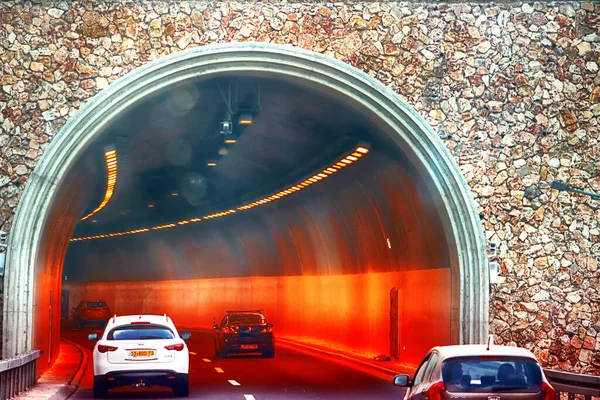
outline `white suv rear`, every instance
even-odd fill
[[[171,387],[177,397],[187,397],[189,393],[188,373],[189,369],[189,352],[184,340],[190,337],[189,332],[182,332],[180,336],[174,324],[168,316],[148,315],[132,315],[128,316],[115,316],[109,320],[101,337],[94,333],[89,335],[88,339],[97,342],[93,351],[94,380],[93,389],[94,398],[106,396],[109,389],[121,386],[148,387],[155,385]]]

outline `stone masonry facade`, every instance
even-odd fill
[[[256,41],[288,44],[335,57],[361,69],[392,88],[432,125],[458,162],[478,206],[488,243],[498,244],[499,284],[491,286],[490,323],[497,342],[521,345],[533,351],[545,366],[576,372],[600,374],[600,239],[600,203],[584,196],[550,190],[550,181],[561,180],[579,189],[600,192],[600,72],[600,2],[477,3],[345,2],[340,3],[147,1],[54,1],[2,1],[0,10],[0,229],[9,231],[25,182],[48,144],[66,122],[91,97],[131,70],[168,54],[203,45],[235,41]]]

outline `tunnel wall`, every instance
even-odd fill
[[[210,326],[214,315],[219,319],[228,307],[265,308],[283,335],[369,355],[390,354],[390,291],[395,287],[400,289],[400,333],[401,361],[413,369],[428,349],[437,344],[451,344],[452,297],[449,250],[434,200],[417,177],[407,173],[408,165],[402,165],[382,153],[373,151],[356,165],[350,166],[310,188],[276,202],[240,214],[169,230],[138,235],[134,237],[71,243],[65,266],[70,272],[81,271],[81,275],[69,275],[70,304],[74,305],[84,298],[100,297],[108,301],[116,313],[166,312],[178,318],[179,323]],[[113,284],[74,285],[73,281],[117,281],[115,294]],[[173,282],[148,282],[151,280],[168,280]]]
[[[343,275],[233,278],[154,282],[131,282],[66,284],[64,289],[69,291],[70,304],[75,305],[83,299],[105,299],[114,313],[121,315],[146,313],[169,314],[177,326],[192,328],[211,328],[214,318],[219,323],[226,309],[263,309],[268,320],[274,324],[275,335],[370,357],[390,353],[390,289],[396,286],[401,288],[401,324],[400,335],[402,344],[399,362],[414,370],[432,344],[450,344],[450,307],[439,307],[450,302],[449,268],[431,270]]]
[[[596,205],[587,198],[549,190],[549,182],[558,178],[585,190],[600,191],[596,161],[599,157],[598,134],[599,104],[597,16],[598,4],[591,2],[526,2],[465,4],[352,2],[347,4],[247,3],[158,2],[145,4],[108,2],[83,3],[77,7],[67,2],[49,1],[39,5],[14,0],[0,3],[0,58],[4,67],[0,77],[0,229],[10,231],[23,187],[48,143],[82,104],[109,84],[138,67],[165,54],[215,42],[258,40],[289,44],[335,57],[367,72],[397,92],[433,125],[459,164],[477,202],[488,241],[499,244],[500,282],[491,289],[490,328],[500,342],[523,345],[536,353],[545,366],[579,372],[593,372],[600,368],[600,332],[597,265],[599,217]]]
[[[32,347],[38,349],[46,349],[37,360],[37,368],[36,372],[39,376],[58,356],[60,348],[62,274],[68,243],[62,239],[73,234],[77,220],[73,217],[82,213],[87,204],[86,194],[89,190],[97,171],[90,159],[84,159],[76,165],[72,174],[63,182],[57,182],[61,189],[62,194],[59,200],[54,202],[44,226],[44,245],[39,256],[38,263],[41,267],[36,270],[34,292],[29,294],[34,296],[36,311],[33,315],[28,329],[33,329]],[[24,340],[26,336],[19,332],[15,332]]]

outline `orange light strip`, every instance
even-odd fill
[[[97,213],[105,207],[110,200],[113,194],[117,179],[117,159],[116,150],[105,151],[105,159],[107,170],[107,181],[105,195],[103,200],[98,206],[98,207],[89,214],[82,218],[81,219],[82,222]]]
[[[160,230],[174,228],[178,226],[185,225],[211,219],[227,216],[237,212],[246,210],[266,204],[302,190],[312,185],[317,182],[321,181],[334,174],[343,168],[356,162],[370,151],[365,147],[359,146],[351,153],[323,170],[318,172],[301,182],[287,188],[279,192],[245,205],[237,207],[237,211],[232,209],[216,213],[177,222],[129,231],[76,238],[73,238],[69,241],[73,242],[106,238],[147,232],[154,230]]]

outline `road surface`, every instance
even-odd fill
[[[380,374],[369,373],[370,369],[315,353],[284,346],[277,346],[275,358],[264,358],[253,356],[231,356],[225,359],[216,358],[214,354],[213,339],[210,333],[192,331],[192,337],[187,342],[190,353],[190,398],[213,400],[304,400],[312,399],[327,400],[332,399],[355,400],[403,399],[404,389],[393,386],[388,378]],[[114,389],[109,392],[109,398],[120,399],[126,398],[145,399],[175,398],[169,388],[153,387],[151,388],[122,388]],[[90,363],[79,388],[69,399],[93,399],[92,392],[93,373],[90,352]],[[95,344],[86,340],[87,336],[93,329],[63,331],[63,337],[91,350]]]

